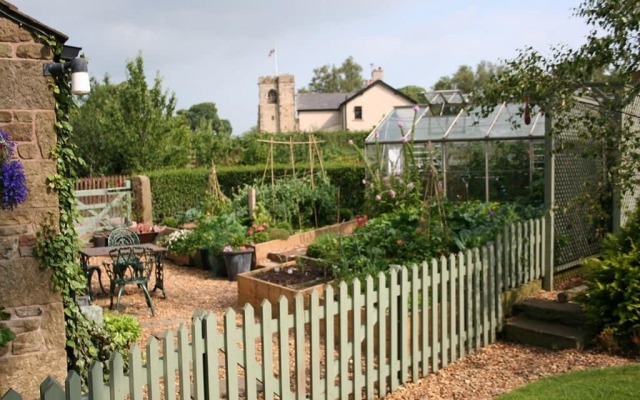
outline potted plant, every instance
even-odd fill
[[[190,255],[192,251],[194,239],[193,231],[182,229],[173,232],[168,235],[162,236],[159,240],[160,245],[167,248],[168,252],[167,257],[179,265],[190,265]]]
[[[134,221],[129,227],[132,231],[136,233],[139,239],[141,244],[148,243],[153,243],[158,235],[164,228],[157,225],[150,226],[146,224],[142,223],[138,223]]]

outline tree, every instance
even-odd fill
[[[303,92],[329,93],[341,93],[354,92],[360,90],[363,86],[362,67],[353,60],[353,57],[349,56],[339,68],[334,65],[326,65],[313,69],[314,75],[307,89],[301,90]]]
[[[106,75],[101,83],[94,82],[92,93],[73,115],[71,121],[74,128],[74,140],[78,147],[80,156],[87,162],[87,174],[118,174],[149,170],[164,167],[182,167],[188,163],[190,136],[189,125],[186,117],[174,115],[176,99],[174,94],[163,91],[160,77],[156,76],[153,86],[149,87],[144,74],[143,58],[139,54],[136,59],[126,64],[127,76],[125,81],[114,86]]]
[[[231,134],[232,130],[230,122],[225,119],[221,119],[218,115],[218,111],[215,103],[211,102],[206,102],[193,105],[187,110],[180,110],[176,113],[179,115],[184,115],[189,120],[190,128],[195,133],[202,120],[204,120],[211,123],[212,130],[217,134],[226,133]]]
[[[523,103],[520,117],[525,117],[528,109],[538,107],[552,116],[554,122],[548,134],[552,135],[571,129],[576,130],[587,139],[602,143],[609,153],[607,171],[610,184],[623,192],[640,183],[637,171],[640,164],[640,135],[637,126],[639,118],[638,107],[640,88],[640,7],[637,0],[584,0],[574,11],[575,15],[584,19],[591,28],[585,43],[576,49],[563,46],[553,47],[549,57],[530,47],[520,50],[515,58],[506,62],[506,68],[498,73],[495,79],[490,80],[477,100],[482,107],[485,115],[493,109],[497,103],[505,101]],[[587,107],[578,97],[588,97],[593,105],[588,108],[588,112],[575,112]],[[593,84],[594,78],[603,77],[603,71],[607,71],[604,82]],[[612,188],[602,188],[607,192]]]
[[[425,89],[419,86],[415,85],[408,85],[397,89],[402,93],[409,97],[415,101],[421,104],[425,104],[426,102]]]
[[[432,90],[438,90],[458,89],[466,93],[477,93],[483,89],[485,85],[489,82],[491,78],[501,71],[502,67],[486,61],[481,61],[477,66],[474,73],[473,68],[467,65],[461,65],[455,73],[450,76],[443,76],[433,85]]]

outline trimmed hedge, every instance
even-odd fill
[[[199,207],[206,193],[210,169],[206,168],[191,169],[159,170],[146,173],[150,180],[152,196],[153,220],[160,222],[166,217],[175,215],[186,210]],[[348,213],[354,215],[361,212],[364,196],[364,187],[362,183],[365,171],[363,166],[358,164],[331,164],[323,166],[331,183],[338,188],[338,205],[345,217],[349,217]],[[234,167],[221,167],[217,169],[218,179],[221,189],[231,199],[235,188],[261,181],[265,172],[264,166],[236,166]],[[276,165],[273,173],[278,177],[291,174],[291,170],[288,166]],[[309,172],[308,166],[296,166],[296,173]],[[271,170],[267,170],[266,183],[270,182]]]

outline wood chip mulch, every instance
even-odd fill
[[[498,342],[469,355],[418,381],[404,385],[385,398],[390,400],[407,399],[491,399],[543,377],[571,371],[628,364],[638,361],[596,352],[570,350],[556,351],[510,343]],[[192,315],[197,309],[215,312],[220,325],[228,309],[233,308],[239,315],[241,310],[237,303],[237,284],[222,278],[213,277],[209,271],[188,267],[177,266],[167,260],[164,271],[167,300],[157,291],[152,295],[156,316],[151,316],[141,291],[135,287],[127,288],[121,300],[122,312],[136,316],[143,326],[143,334],[138,343],[143,347],[151,335],[161,337],[166,330],[175,331],[182,323],[189,328]],[[93,302],[109,310],[109,296],[100,293]],[[542,291],[537,297],[555,299],[556,293]],[[99,291],[95,276],[92,284],[95,293]],[[108,279],[103,272],[103,284],[108,290]],[[240,323],[240,315],[235,318]]]

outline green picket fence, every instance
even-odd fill
[[[279,318],[273,318],[272,304],[265,302],[257,314],[249,304],[238,315],[230,308],[219,322],[213,313],[195,312],[190,330],[181,325],[176,334],[168,332],[162,340],[150,337],[144,352],[135,346],[130,350],[128,372],[120,354],[113,355],[109,363],[110,377],[105,383],[102,364],[95,362],[90,371],[88,393],[90,399],[209,399],[228,398],[301,399],[380,398],[408,381],[415,381],[496,340],[503,318],[501,292],[542,277],[544,253],[544,218],[509,226],[493,243],[481,248],[415,265],[410,268],[392,267],[388,275],[368,277],[364,285],[357,281],[327,287],[322,298],[315,291],[306,310],[302,297],[297,296],[292,314],[285,297],[277,305]],[[79,399],[83,395],[78,375],[71,371],[63,387],[49,377],[41,387],[42,399]],[[21,399],[17,393],[10,391],[1,400]]]

